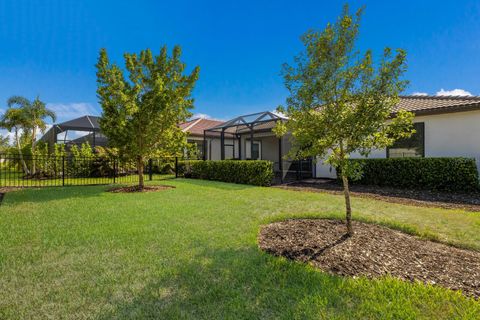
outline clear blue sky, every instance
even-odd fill
[[[194,93],[196,100],[196,112],[224,119],[244,113],[273,109],[284,101],[287,94],[280,73],[282,63],[287,62],[302,49],[299,36],[310,28],[323,28],[328,21],[334,21],[341,11],[343,1],[158,1],[138,0],[134,1],[78,0],[1,0],[0,6],[0,107],[4,109],[6,98],[16,93],[33,99],[37,94],[58,112],[61,120],[83,113],[100,113],[96,95],[95,63],[100,48],[105,47],[116,62],[123,63],[122,54],[148,48],[158,51],[162,44],[183,46],[184,59],[189,67],[200,65],[201,74]],[[440,90],[462,89],[480,95],[480,3],[476,1],[349,1],[354,8],[366,4],[359,46],[363,49],[370,48],[379,55],[385,45],[407,49],[409,69],[406,78],[412,82],[405,93],[422,92],[434,94]]]

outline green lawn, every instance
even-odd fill
[[[344,201],[341,196],[181,179],[162,181],[177,187],[162,192],[138,194],[105,193],[106,186],[51,188],[23,190],[7,194],[0,208],[0,319],[112,319],[337,319],[448,319],[455,318],[480,319],[480,303],[455,292],[439,288],[403,282],[389,278],[378,280],[354,279],[331,276],[305,265],[270,256],[258,250],[255,240],[261,223],[289,217],[322,216],[341,216]],[[480,250],[480,214],[460,211],[415,207],[353,198],[354,217],[377,221],[436,237],[440,240]]]

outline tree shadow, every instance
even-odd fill
[[[5,193],[2,203],[2,205],[8,205],[21,202],[24,203],[28,202],[33,203],[44,202],[76,198],[85,198],[98,197],[106,191],[111,186],[107,185],[90,185],[88,186],[76,186],[54,187],[42,187],[20,188],[14,189]]]
[[[351,195],[353,196],[390,202],[411,205],[424,205],[443,208],[460,208],[472,211],[480,211],[480,194],[477,192],[464,193],[458,192],[436,191],[411,189],[404,189],[386,186],[352,184],[350,187]],[[286,187],[295,190],[302,191],[302,190],[326,192],[343,195],[343,187],[337,180],[328,180],[321,179],[313,182],[307,181],[302,181],[291,183]]]
[[[319,248],[314,254],[313,253],[309,259],[311,261],[315,260],[325,252],[325,251],[335,247],[336,246],[344,242],[351,237],[347,234],[345,234],[341,236],[341,237],[325,246],[321,248]]]
[[[330,308],[336,309],[349,308],[353,299],[351,290],[345,292],[344,279],[317,271],[302,264],[271,256],[254,247],[249,247],[242,249],[207,249],[186,261],[180,261],[173,274],[161,276],[147,284],[141,292],[132,299],[117,302],[113,310],[100,316],[99,319],[130,319],[134,318],[163,319],[191,318],[196,319],[251,319],[274,318],[291,318],[295,315],[302,314],[304,308],[310,310],[312,301],[322,301],[321,306],[322,310]]]

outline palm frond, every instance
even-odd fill
[[[31,102],[26,98],[21,96],[12,96],[7,100],[7,104],[9,108],[11,108],[15,106],[17,106],[21,108],[27,108],[31,106]]]

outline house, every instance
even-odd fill
[[[278,180],[305,178],[312,176],[313,172],[312,159],[307,159],[299,161],[294,161],[284,158],[291,147],[291,138],[288,134],[284,137],[277,137],[272,130],[278,121],[285,121],[286,118],[268,111],[239,116],[227,121],[203,130],[203,137],[205,150],[203,159],[208,160],[222,160],[226,159],[255,160],[268,160],[273,162],[274,170]]]
[[[53,125],[39,140],[52,146],[57,143],[64,144],[68,146],[75,145],[79,146],[86,141],[93,147],[98,146],[107,146],[108,142],[106,137],[102,134],[99,123],[100,116],[87,115],[81,117]],[[203,152],[203,131],[209,128],[224,123],[222,121],[196,118],[198,119],[193,119],[179,125],[184,132],[188,132],[188,142],[197,144],[199,152]],[[219,141],[213,143],[214,155],[216,151],[216,145],[219,145]]]
[[[276,137],[272,130],[278,121],[286,121],[285,117],[266,111],[235,117],[229,121],[195,118],[179,125],[182,130],[188,133],[188,142],[196,144],[199,157],[207,160],[242,159],[259,159],[272,161],[276,175],[281,180],[311,177],[324,178],[336,178],[336,170],[319,159],[307,159],[300,161],[284,159],[291,147],[291,136],[287,135],[281,138]],[[390,148],[373,151],[368,157],[373,158],[406,157],[468,157],[476,159],[477,167],[480,168],[480,97],[440,96],[402,96],[394,111],[407,110],[415,113],[414,124],[416,132],[411,138],[398,141]],[[69,145],[88,141],[92,146],[107,145],[107,140],[100,131],[97,116],[85,116],[54,125],[40,140],[53,144],[59,142]],[[361,154],[351,154],[352,158],[360,158]],[[79,136],[79,131],[84,133]]]
[[[415,113],[414,124],[416,132],[411,138],[398,141],[391,147],[375,151],[370,154],[369,158],[417,157],[467,157],[476,159],[477,166],[480,170],[480,97],[440,96],[402,96],[394,111],[405,110]],[[336,177],[335,169],[319,160],[316,164],[315,171],[315,176],[332,178]],[[352,154],[352,158],[361,158],[362,156],[358,154]]]
[[[401,96],[399,104],[395,107],[395,111],[402,110],[412,111],[415,115],[414,122],[416,132],[411,138],[398,141],[390,148],[379,150],[374,150],[368,157],[373,158],[406,157],[468,157],[476,159],[477,167],[480,168],[480,97],[446,96]],[[251,115],[240,116],[211,128],[204,130],[205,139],[212,143],[211,139],[216,139],[220,146],[216,152],[212,148],[210,153],[205,159],[226,159],[230,158],[245,159],[266,159],[274,162],[275,171],[284,179],[293,173],[300,173],[300,177],[308,176],[309,170],[312,177],[323,178],[336,178],[336,170],[319,159],[313,164],[307,160],[299,163],[283,159],[290,147],[290,137],[277,138],[271,130],[276,122],[286,120],[267,111]],[[360,158],[361,154],[352,154],[352,158]],[[213,132],[217,136],[210,136]],[[254,141],[252,146],[249,141]]]

